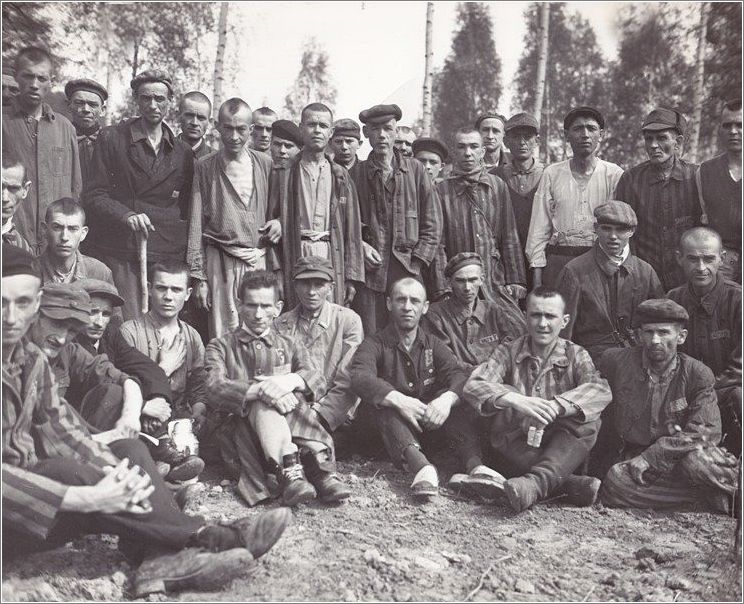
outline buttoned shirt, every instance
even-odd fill
[[[642,345],[625,349],[610,349],[604,352],[599,363],[600,370],[610,383],[615,409],[615,428],[623,443],[632,448],[647,447],[641,454],[655,472],[667,473],[703,439],[718,445],[721,437],[721,421],[714,389],[713,373],[702,363],[684,354],[679,353],[662,375],[654,375],[650,370]]]
[[[529,335],[525,335],[509,343],[499,345],[486,362],[475,368],[464,387],[464,399],[483,415],[492,415],[506,407],[499,400],[510,392],[516,391],[522,395],[557,401],[563,408],[574,408],[578,411],[577,416],[587,422],[597,420],[605,407],[610,403],[612,396],[608,383],[599,373],[586,350],[567,340],[558,338],[548,356],[543,360],[532,353]]]
[[[92,440],[88,431],[77,415],[58,394],[52,371],[44,354],[39,348],[24,339],[13,350],[9,361],[3,361],[2,378],[2,405],[3,411],[2,508],[3,522],[38,539],[45,539],[54,525],[63,498],[69,486],[35,473],[32,468],[40,461],[51,458],[74,459],[100,468],[117,464],[118,460],[107,447]]]
[[[366,337],[355,353],[351,363],[351,385],[354,392],[366,403],[378,407],[390,392],[397,391],[426,403],[430,402],[442,393],[450,391],[461,397],[462,389],[466,374],[453,354],[442,341],[419,327],[410,350],[406,349],[394,325],[390,324],[376,334]]]
[[[531,166],[527,168],[520,168],[515,165],[514,160],[502,164],[488,171],[506,182],[508,187],[521,247],[523,250],[527,240],[535,194],[545,167],[541,162],[533,158]]]
[[[593,211],[600,205],[615,198],[615,191],[623,171],[615,164],[597,158],[595,168],[588,180],[579,182],[573,176],[569,159],[550,165],[545,168],[536,192],[525,250],[532,268],[542,268],[546,266],[545,250],[547,245],[570,246],[592,246],[595,240]]]
[[[84,186],[89,180],[94,147],[100,130],[100,126],[96,126],[91,132],[86,133],[79,131],[76,127],[76,132],[82,181]]]
[[[100,261],[89,256],[83,255],[78,249],[75,253],[76,258],[72,269],[68,273],[62,274],[54,267],[47,249],[39,258],[42,280],[43,283],[72,283],[87,278],[98,279],[114,285],[113,276],[110,268]]]
[[[316,255],[326,258],[330,258],[330,241],[312,240],[322,234],[329,234],[329,220],[332,186],[332,179],[330,163],[324,156],[319,163],[306,162],[302,157],[299,162],[300,170],[300,187],[299,191],[300,226],[302,237],[301,245],[303,256]]]

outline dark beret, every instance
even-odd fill
[[[631,228],[635,228],[638,224],[636,214],[631,206],[624,202],[620,201],[609,201],[598,206],[594,211],[594,215],[598,224],[609,224],[622,226]]]
[[[435,153],[441,158],[442,162],[446,161],[448,157],[448,152],[447,148],[443,142],[435,138],[429,137],[423,137],[416,139],[413,143],[412,148],[414,157],[419,151],[427,151]]]
[[[108,98],[108,93],[104,86],[91,79],[82,78],[84,79],[80,79],[70,80],[65,86],[65,95],[69,101],[71,97],[76,91],[82,90],[91,92],[98,95],[104,103]]]
[[[48,283],[42,289],[42,294],[40,310],[47,317],[59,320],[75,320],[85,325],[89,324],[91,307],[89,294],[84,289],[77,287],[72,284]]]
[[[84,278],[74,283],[75,286],[86,291],[91,296],[97,296],[109,299],[112,303],[114,307],[119,307],[124,305],[124,301],[121,297],[116,287],[111,283],[99,279],[89,278]]]
[[[306,256],[298,259],[293,268],[292,275],[292,279],[308,279],[315,278],[324,279],[328,281],[334,281],[334,272],[332,263],[328,259],[317,256]]]
[[[386,121],[392,118],[397,121],[402,118],[402,111],[398,105],[394,104],[380,104],[364,110],[360,112],[359,117],[360,121],[365,124]]]
[[[636,310],[634,321],[634,327],[638,327],[648,323],[675,323],[686,324],[690,318],[684,307],[669,299],[649,299],[639,304]]]
[[[498,113],[493,112],[490,112],[479,115],[473,127],[477,130],[479,130],[481,124],[484,120],[492,118],[498,119],[505,124],[507,120],[506,117]]]
[[[293,142],[299,147],[303,146],[301,134],[298,126],[291,121],[282,119],[274,122],[272,126],[272,136]]]
[[[460,252],[451,258],[447,263],[444,270],[445,277],[449,278],[462,268],[471,265],[483,266],[482,260],[479,254],[472,252]]]
[[[534,116],[526,112],[522,112],[514,115],[508,119],[505,125],[505,132],[517,128],[530,128],[539,133],[539,124]]]
[[[666,108],[656,108],[649,113],[644,120],[642,125],[641,130],[656,131],[661,131],[671,129],[677,130],[679,134],[684,135],[686,127],[686,119],[681,113],[675,110]]]
[[[41,275],[37,260],[31,253],[19,247],[3,242],[2,247],[2,277],[8,277],[18,275],[29,275],[41,278]]]
[[[361,143],[361,130],[356,121],[346,118],[337,120],[334,124],[334,129],[333,136],[347,136],[357,138]]]
[[[130,87],[136,95],[139,86],[146,83],[163,83],[167,87],[170,94],[173,95],[173,89],[172,80],[169,74],[162,70],[146,70],[133,78],[130,83]]]
[[[565,116],[563,124],[564,130],[569,130],[574,120],[579,117],[589,117],[595,119],[601,129],[605,129],[605,123],[604,118],[600,111],[592,107],[586,106],[580,106],[570,110],[569,113]]]

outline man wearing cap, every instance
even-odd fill
[[[438,284],[444,280],[439,276],[447,260],[461,252],[475,252],[484,260],[482,290],[484,297],[489,300],[496,300],[502,291],[516,300],[523,298],[526,293],[526,276],[522,248],[518,237],[514,216],[507,186],[503,180],[487,171],[482,162],[484,150],[481,134],[472,128],[464,128],[455,133],[453,174],[437,186],[442,208],[443,220],[442,245],[434,265],[435,291],[440,293],[445,287]]]
[[[253,559],[263,555],[277,541],[292,518],[286,510],[269,512],[251,523],[244,518],[222,527],[181,513],[142,442],[132,439],[116,440],[107,446],[93,440],[84,424],[61,397],[45,354],[24,336],[39,309],[41,295],[39,274],[32,255],[18,248],[3,243],[2,268],[3,327],[2,332],[3,366],[2,379],[3,431],[2,498],[3,518],[3,558],[56,547],[86,533],[112,533],[120,536],[120,548],[134,560],[144,560],[135,573],[132,594],[142,598],[151,593],[184,589],[218,589],[253,565]]]
[[[415,132],[408,126],[401,126],[397,126],[394,145],[396,149],[400,152],[401,156],[407,158],[413,158],[413,153],[412,146],[416,136]]]
[[[386,293],[394,282],[401,278],[411,276],[421,279],[437,253],[441,239],[442,225],[441,205],[433,182],[420,162],[403,157],[394,146],[397,123],[403,116],[400,108],[393,104],[374,106],[359,113],[364,135],[370,142],[373,149],[354,178],[362,219],[362,234],[364,242],[365,284],[354,307],[361,317],[366,334],[373,334],[388,323]]]
[[[282,245],[284,280],[284,300],[288,308],[293,308],[297,303],[291,278],[292,269],[299,258],[306,256],[319,256],[329,259],[334,268],[334,281],[330,296],[337,305],[349,305],[364,281],[364,274],[360,210],[355,188],[348,172],[324,154],[332,133],[333,118],[331,110],[323,103],[311,103],[302,109],[300,127],[304,147],[290,164],[285,203],[278,201],[278,191],[272,190],[272,217],[283,219]]]
[[[430,137],[419,137],[413,143],[413,154],[414,158],[421,162],[431,177],[435,184],[441,182],[440,174],[444,165],[448,158],[448,152],[446,146],[440,140]]]
[[[282,231],[279,220],[270,218],[270,206],[269,195],[272,163],[269,156],[248,147],[251,121],[251,109],[241,98],[231,98],[223,103],[218,114],[218,127],[222,140],[221,150],[199,160],[195,166],[189,217],[187,256],[191,277],[197,281],[194,292],[199,306],[210,311],[209,320],[210,338],[218,337],[238,327],[237,288],[245,271],[267,268],[278,271],[279,267],[272,246],[278,242]]]
[[[632,348],[606,350],[599,364],[613,391],[613,426],[619,438],[619,447],[612,451],[612,465],[602,483],[601,499],[605,505],[622,507],[667,508],[687,503],[704,503],[718,511],[727,511],[726,495],[735,492],[736,459],[717,448],[721,435],[721,421],[715,395],[713,374],[704,364],[678,351],[687,336],[688,313],[680,305],[668,299],[651,299],[640,304],[636,316],[640,343]]]
[[[272,127],[271,155],[274,168],[281,168],[286,169],[290,161],[300,152],[302,145],[302,139],[300,131],[296,124],[288,120],[277,120]]]
[[[685,308],[689,314],[688,337],[680,347],[681,351],[706,364],[715,374],[715,391],[718,401],[725,436],[723,445],[738,457],[741,451],[742,379],[742,350],[741,346],[742,296],[741,286],[725,277],[721,268],[724,262],[722,241],[719,234],[709,228],[697,227],[684,233],[681,237],[677,254],[678,261],[687,279],[687,283],[670,291],[666,296]]]
[[[72,117],[72,123],[76,130],[82,180],[84,187],[88,182],[94,147],[101,125],[101,120],[105,115],[108,93],[102,85],[90,78],[70,80],[65,86],[65,94]]]
[[[676,259],[677,245],[682,232],[701,223],[701,210],[695,176],[697,167],[681,159],[686,128],[686,120],[680,112],[665,108],[657,108],[650,112],[644,120],[641,129],[648,160],[628,170],[618,182],[616,198],[629,204],[636,212],[639,224],[634,239],[634,250],[638,257],[646,261],[655,269],[665,289],[669,290],[684,283],[684,277]]]
[[[56,112],[43,100],[50,92],[54,68],[51,56],[46,50],[39,47],[32,46],[20,49],[15,60],[15,72],[20,91],[10,106],[3,107],[2,130],[2,155],[11,154],[23,163],[31,182],[25,202],[19,206],[14,219],[16,227],[38,256],[44,245],[41,223],[47,207],[52,201],[64,197],[78,198],[82,189],[81,171],[77,139],[74,126],[62,115]]]
[[[89,254],[103,261],[112,271],[115,283],[124,301],[123,315],[126,320],[141,315],[140,302],[143,292],[139,251],[146,241],[146,264],[173,259],[182,259],[186,253],[187,222],[181,218],[186,214],[191,194],[194,157],[189,145],[178,139],[163,120],[171,105],[173,94],[172,80],[164,71],[152,70],[139,73],[131,82],[131,88],[140,115],[101,129],[94,152],[90,181],[86,186],[83,201],[90,227],[86,248]]]
[[[591,250],[569,262],[558,275],[558,289],[566,301],[566,313],[570,315],[570,320],[561,333],[561,337],[571,340],[585,348],[597,363],[605,349],[617,347],[631,347],[635,342],[632,326],[636,309],[645,299],[662,297],[663,291],[659,280],[651,265],[631,254],[629,242],[637,226],[636,216],[631,207],[623,202],[611,201],[597,207],[594,211],[597,240]]]
[[[615,190],[623,171],[619,166],[598,158],[597,154],[604,134],[605,121],[601,113],[594,108],[583,106],[572,109],[564,119],[564,134],[570,145],[573,153],[573,158],[546,167],[540,180],[535,196],[525,249],[526,255],[533,270],[534,286],[544,284],[550,287],[557,287],[557,274],[570,260],[590,250],[595,240],[593,211],[600,205],[615,198]]]
[[[343,118],[334,122],[333,134],[330,141],[330,145],[334,155],[334,162],[341,165],[349,171],[353,179],[359,170],[360,163],[357,156],[357,152],[361,144],[361,132],[358,123],[352,119],[347,118]]]
[[[181,131],[177,137],[191,147],[195,160],[210,154],[214,150],[206,140],[206,134],[211,122],[212,106],[210,99],[200,91],[190,91],[183,95],[180,102],[178,119]]]
[[[480,256],[472,252],[462,252],[449,259],[444,271],[452,295],[431,305],[424,316],[423,324],[430,332],[442,340],[469,371],[484,362],[498,344],[511,341],[524,334],[526,326],[523,313],[511,297],[502,292],[498,292],[498,298],[490,300],[479,297],[483,281],[483,264]]]
[[[277,112],[270,108],[265,106],[259,108],[252,112],[251,119],[249,148],[265,153],[269,154],[272,135],[273,124],[278,118]]]
[[[21,161],[10,153],[4,153],[2,157],[2,170],[1,174],[2,184],[2,223],[1,230],[3,243],[7,243],[33,253],[32,248],[14,224],[14,216],[19,206],[26,199],[32,183],[27,177],[25,167]]]
[[[487,170],[491,171],[508,162],[508,156],[503,149],[504,130],[506,119],[503,115],[492,112],[480,114],[473,127],[481,134],[485,151],[483,159],[483,164]]]

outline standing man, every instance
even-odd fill
[[[198,306],[210,311],[210,338],[218,337],[236,328],[240,324],[236,302],[239,284],[245,271],[267,268],[267,264],[274,269],[270,248],[282,235],[278,220],[269,220],[269,183],[271,172],[271,160],[269,156],[247,147],[251,124],[251,109],[241,98],[231,98],[223,103],[218,114],[218,127],[222,141],[221,150],[198,161],[195,167],[189,218],[187,258],[191,276],[199,282],[195,287]]]
[[[101,130],[94,152],[92,175],[83,198],[90,225],[89,253],[104,262],[112,271],[117,288],[124,300],[123,315],[125,319],[138,317],[141,313],[140,302],[145,284],[141,282],[138,255],[142,240],[146,241],[146,265],[151,266],[154,262],[184,258],[186,250],[187,221],[180,219],[190,200],[193,168],[193,152],[187,144],[179,140],[163,121],[171,103],[173,91],[170,77],[163,71],[144,71],[131,80],[131,87],[140,115]]]
[[[685,308],[689,316],[688,337],[680,347],[683,352],[704,363],[713,371],[715,378],[715,388],[725,436],[723,445],[738,457],[741,451],[742,381],[742,350],[741,345],[742,297],[741,286],[727,279],[721,268],[724,264],[724,253],[720,235],[711,229],[698,227],[684,233],[680,241],[677,257],[687,280],[686,284],[672,290],[667,296]]]
[[[252,112],[251,116],[250,139],[250,148],[268,154],[270,150],[273,123],[278,119],[277,113],[268,107],[261,107]]]
[[[604,133],[605,122],[601,112],[591,107],[577,107],[569,112],[564,119],[564,134],[570,145],[573,153],[573,158],[546,167],[535,194],[529,230],[525,247],[525,252],[533,272],[533,282],[536,287],[543,284],[549,287],[557,287],[557,274],[570,260],[590,250],[595,240],[593,211],[600,205],[615,198],[615,190],[623,171],[618,165],[599,159],[597,155]]]
[[[287,169],[292,159],[300,152],[302,145],[302,140],[300,131],[296,124],[288,120],[277,120],[272,127],[271,156],[274,168],[278,168]]]
[[[684,277],[676,259],[676,252],[680,237],[685,230],[700,224],[701,210],[695,176],[697,166],[687,163],[682,158],[686,120],[680,112],[665,108],[657,108],[650,112],[644,120],[641,129],[648,160],[630,169],[623,175],[618,184],[616,198],[629,204],[637,213],[639,225],[634,239],[636,255],[653,266],[666,291],[684,283]]]
[[[2,159],[2,241],[33,253],[30,245],[16,227],[13,220],[19,204],[23,203],[27,196],[32,183],[27,179],[25,167],[22,162],[9,153],[4,153]]]
[[[77,138],[74,127],[63,115],[55,113],[49,105],[43,102],[50,90],[53,70],[53,63],[48,51],[38,47],[27,47],[20,50],[15,60],[15,71],[19,86],[19,92],[12,105],[3,108],[2,131],[2,147],[3,155],[10,153],[23,163],[31,183],[25,203],[20,206],[15,217],[15,223],[20,233],[28,242],[36,254],[40,253],[44,244],[41,224],[47,207],[52,201],[65,197],[79,198],[82,185]]]
[[[331,148],[334,154],[334,162],[342,166],[348,170],[353,179],[358,172],[360,164],[357,156],[357,152],[361,144],[361,135],[360,128],[357,122],[351,119],[343,118],[334,122],[333,133],[330,143]]]
[[[402,157],[409,158],[413,158],[413,150],[412,146],[416,136],[414,131],[409,126],[397,126],[394,146],[400,153]]]
[[[623,202],[611,201],[596,208],[594,214],[596,221],[595,230],[597,238],[593,249],[569,262],[558,275],[558,289],[566,301],[566,313],[571,317],[560,336],[585,348],[596,362],[607,348],[631,347],[636,342],[632,327],[638,305],[645,300],[662,296],[663,292],[659,279],[651,266],[631,253],[629,242],[637,226],[637,218],[631,207]]]
[[[483,159],[483,163],[487,170],[491,171],[508,162],[508,157],[503,148],[504,130],[506,119],[503,115],[496,113],[486,113],[479,116],[474,125],[474,129],[480,133],[482,138],[485,151]]]
[[[370,156],[361,165],[355,179],[363,225],[362,231],[366,280],[354,308],[362,318],[365,333],[373,334],[386,325],[388,320],[386,294],[392,284],[401,278],[410,276],[422,280],[422,273],[433,261],[440,244],[442,228],[442,213],[440,201],[431,179],[419,161],[404,158],[394,146],[397,123],[402,117],[400,107],[394,105],[377,105],[361,112],[358,117],[363,124],[363,132],[373,148]]]
[[[427,137],[423,137],[416,139],[413,143],[413,156],[423,165],[435,184],[439,184],[442,180],[440,176],[443,167],[448,158],[448,152],[446,147],[443,142],[435,138]]]
[[[200,91],[190,91],[183,95],[179,107],[179,114],[178,118],[181,130],[178,138],[190,146],[196,159],[206,156],[214,150],[208,143],[205,136],[210,125],[212,112],[212,105],[210,99]]]
[[[306,256],[319,256],[330,260],[334,271],[334,282],[331,299],[338,305],[349,305],[364,281],[361,220],[357,196],[349,172],[325,156],[325,149],[332,134],[333,115],[330,109],[322,103],[311,103],[302,110],[300,127],[303,143],[302,152],[295,157],[290,166],[285,202],[281,205],[276,192],[272,190],[272,214],[275,219],[281,216],[282,207],[286,209],[286,218],[283,222],[282,244],[286,306],[293,308],[296,302],[290,276],[293,267],[300,258]]]
[[[722,236],[725,253],[721,271],[726,278],[741,284],[742,274],[741,256],[742,252],[741,234],[742,224],[742,110],[741,98],[725,104],[721,115],[719,131],[719,139],[725,148],[726,152],[701,164],[698,175],[698,184],[703,213],[707,218],[707,224]]]
[[[105,116],[108,93],[104,86],[91,79],[76,79],[68,82],[65,86],[65,92],[72,117],[72,123],[76,130],[81,172],[83,187],[89,182],[94,147],[101,125],[102,118]]]

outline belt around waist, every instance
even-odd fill
[[[316,237],[308,235],[301,235],[301,240],[305,241],[320,242],[330,242],[330,235],[323,235],[319,237]]]
[[[576,257],[581,255],[592,249],[592,246],[568,246],[546,245],[546,253],[563,256],[567,256]]]

